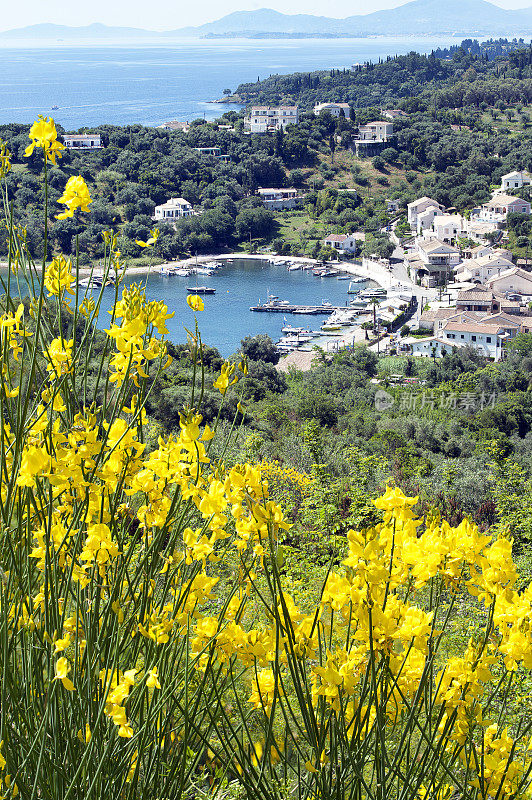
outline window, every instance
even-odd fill
[[[476,335],[472,335],[472,341],[475,341],[475,343],[477,339]]]
[[[491,336],[490,336],[486,337],[486,339],[487,343],[491,343],[492,339]]]
[[[461,337],[459,338],[464,339],[464,334],[461,334]]]

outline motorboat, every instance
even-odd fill
[[[201,294],[205,295],[210,294],[216,294],[216,289],[211,287],[203,286],[196,286],[194,287],[187,287],[187,291],[196,294]]]
[[[350,280],[350,275],[346,274],[337,274],[337,280]]]
[[[287,267],[289,272],[296,271],[300,270],[300,265],[298,264],[293,264]]]

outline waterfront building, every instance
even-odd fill
[[[429,288],[447,283],[452,272],[452,268],[460,262],[460,253],[456,247],[436,239],[417,239],[417,251],[407,256],[407,263],[413,280],[423,286]]]
[[[99,134],[63,134],[63,140],[66,148],[71,149],[90,150],[103,148],[101,137]]]
[[[260,106],[256,106],[252,107],[248,116],[244,118],[244,130],[253,133],[261,133],[272,132],[276,130],[283,130],[289,125],[299,123],[298,106],[294,106],[282,106],[278,107]]]
[[[353,234],[348,235],[344,234],[332,234],[323,239],[323,245],[341,251],[341,252],[352,253],[356,252],[357,237]]]

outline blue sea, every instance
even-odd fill
[[[0,123],[14,122],[29,123],[40,113],[51,115],[70,132],[80,127],[109,123],[119,125],[133,123],[156,125],[174,119],[185,121],[200,118],[212,119],[235,107],[211,102],[223,96],[223,89],[235,90],[238,84],[278,74],[319,69],[349,67],[353,64],[411,51],[427,52],[436,47],[460,42],[450,36],[438,38],[385,37],[356,39],[210,40],[181,39],[171,43],[138,46],[111,44],[95,46],[50,42],[44,46],[29,42],[7,47],[0,45]]]

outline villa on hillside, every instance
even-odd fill
[[[244,118],[244,130],[251,133],[261,133],[272,132],[278,130],[284,130],[288,125],[295,124],[297,125],[299,121],[298,106],[282,106],[278,107],[258,106],[252,107],[248,116]]]
[[[473,210],[472,215],[482,221],[493,222],[501,224],[506,222],[508,214],[513,213],[520,213],[530,215],[531,211],[531,204],[527,201],[517,197],[502,193],[495,193],[491,200],[484,204],[479,208]]]
[[[357,139],[360,140],[369,141],[386,142],[393,134],[393,123],[388,121],[373,121],[359,126]]]
[[[324,103],[319,103],[314,106],[314,114],[319,115],[323,111],[327,111],[334,117],[340,117],[342,111],[346,118],[349,118],[350,112],[350,107],[348,103],[323,102]]]
[[[513,171],[501,177],[501,191],[506,192],[512,189],[520,189],[524,185],[528,185],[532,184],[532,176],[526,171]]]
[[[408,114],[404,111],[399,109],[388,109],[383,111],[382,112],[382,116],[388,120],[392,120],[407,118]]]
[[[180,131],[187,134],[190,130],[190,123],[176,120],[173,120],[162,124],[157,128],[169,130]]]
[[[502,324],[467,321],[463,322],[450,320],[445,323],[436,336],[427,337],[416,339],[414,337],[404,340],[410,346],[413,356],[440,356],[445,352],[449,353],[453,347],[472,347],[488,358],[498,362],[503,356],[503,344],[511,336]]]
[[[99,134],[64,134],[63,139],[66,149],[77,149],[90,150],[103,148],[101,137]]]
[[[372,156],[378,154],[384,147],[393,135],[393,122],[385,121],[380,120],[371,122],[359,126],[357,135],[351,146],[357,156]]]
[[[343,252],[352,253],[356,252],[357,237],[353,234],[349,235],[343,234],[332,234],[323,239],[323,245]]]
[[[301,199],[296,188],[259,188],[257,192],[266,208],[274,210],[285,210],[295,208],[299,203]]]
[[[201,155],[206,156],[210,156],[222,161],[228,161],[230,157],[229,155],[222,154],[221,147],[217,146],[213,146],[211,147],[195,147],[194,149]]]
[[[439,213],[434,216],[432,224],[432,228],[437,239],[446,243],[451,244],[459,237],[463,234],[463,217],[459,214],[443,214]],[[430,234],[426,231],[425,235],[426,237]]]
[[[423,211],[417,215],[416,226],[417,235],[425,235],[425,233],[429,234],[433,232],[433,224],[436,217],[445,214],[439,207],[434,205],[430,205]]]
[[[436,201],[431,198],[425,196],[418,199],[407,205],[407,216],[408,222],[413,229],[417,229],[417,222],[418,216],[427,210],[431,206],[437,209],[441,212],[443,212],[444,207]]]
[[[193,216],[195,213],[191,204],[183,198],[172,198],[165,203],[155,207],[153,219],[157,221],[174,222],[181,218]]]

